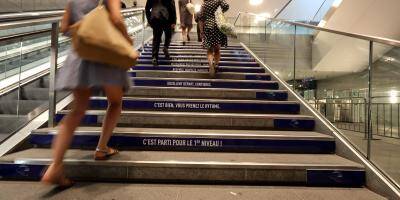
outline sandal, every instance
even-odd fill
[[[109,148],[106,150],[102,150],[98,148],[97,147],[95,152],[94,159],[97,160],[107,160],[113,156],[118,154],[120,152],[117,149]],[[99,152],[102,155],[98,155]]]
[[[70,179],[66,178],[63,172],[63,170],[58,170],[55,174],[55,175],[48,177],[49,175],[46,176],[47,173],[49,173],[48,170],[53,166],[49,166],[51,167],[48,167],[45,173],[42,177],[41,182],[47,185],[55,185],[58,187],[63,188],[67,188],[71,187],[76,183]],[[50,169],[53,170],[55,169]],[[49,172],[51,173],[51,171]]]

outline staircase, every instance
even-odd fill
[[[132,78],[133,86],[123,99],[123,111],[118,125],[109,145],[121,149],[121,153],[111,160],[103,162],[95,162],[92,158],[94,149],[97,143],[107,103],[105,97],[97,96],[91,99],[90,107],[72,143],[72,149],[66,155],[67,175],[75,180],[98,182],[137,182],[148,183],[201,184],[270,185],[285,186],[330,187],[353,188],[363,187],[365,183],[365,171],[363,166],[335,154],[335,138],[314,131],[315,122],[312,116],[302,115],[299,102],[289,100],[288,91],[281,90],[278,83],[239,45],[234,44],[222,50],[222,59],[216,79],[209,79],[206,52],[199,43],[193,42],[184,45],[176,41],[172,45],[170,51],[172,60],[165,60],[161,52],[159,66],[151,66],[151,44],[146,45],[137,66],[128,73]],[[0,176],[2,180],[39,180],[42,170],[51,162],[51,142],[56,131],[54,128],[44,128],[33,131],[28,142],[31,147],[0,158]],[[363,188],[360,199],[376,199],[382,198]],[[57,114],[57,122],[70,111],[68,106]]]

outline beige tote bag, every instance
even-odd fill
[[[102,5],[103,1],[100,0],[99,6],[86,15],[80,22],[78,22],[71,27],[73,47],[79,56],[83,59],[107,64],[127,70],[135,65],[138,57],[138,53],[115,26],[111,21],[108,11],[104,5]]]

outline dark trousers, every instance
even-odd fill
[[[197,24],[197,32],[198,42],[201,42],[202,41],[200,28],[200,24],[198,22]]]
[[[165,35],[164,48],[168,49],[170,45],[171,41],[172,34],[172,30],[171,25],[167,24],[168,25],[157,25],[153,26],[153,42],[152,57],[158,59],[158,55],[163,32],[165,33]]]

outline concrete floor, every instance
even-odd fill
[[[256,186],[252,187],[242,186],[210,186],[188,185],[166,185],[144,184],[123,184],[101,183],[83,183],[77,184],[73,187],[65,190],[58,189],[35,182],[0,182],[0,200],[6,199],[8,200],[15,199],[22,200],[27,199],[31,200],[36,199],[75,200],[88,200],[92,199],[101,200],[122,200],[126,199],[143,200],[262,200],[266,199],[271,200],[376,200],[385,199],[363,188],[322,188],[300,187],[264,187]]]
[[[371,143],[371,159],[378,167],[383,169],[388,175],[398,183],[400,183],[400,139],[391,138],[376,136],[374,134],[374,139]],[[349,138],[351,142],[355,145],[366,155],[367,149],[367,140],[364,139],[364,135],[365,134],[351,131],[342,130],[345,135]]]

